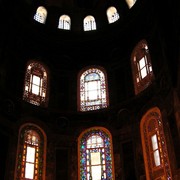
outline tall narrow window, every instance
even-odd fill
[[[43,105],[41,106],[46,106],[47,104],[47,87],[48,81],[47,72],[44,67],[40,63],[36,62],[30,62],[32,63],[28,63],[26,71],[25,82],[24,92],[23,97],[24,100],[38,106]]]
[[[45,7],[41,6],[39,7],[38,7],[34,16],[34,19],[38,22],[44,24],[45,24],[47,16],[47,9],[46,11]]]
[[[119,19],[119,15],[115,7],[109,7],[107,10],[107,15],[108,21],[109,23],[113,23]]]
[[[133,7],[136,2],[136,0],[126,0],[127,6],[128,4],[129,9]]]
[[[101,127],[94,127],[89,129],[82,133],[81,134],[78,140],[78,154],[79,160],[78,165],[79,176],[78,180],[96,180],[107,179],[111,180],[115,179],[114,174],[113,159],[113,155],[112,140],[110,132],[106,129]]]
[[[78,91],[79,95],[79,103],[78,107],[80,111],[88,111],[95,110],[103,108],[106,108],[108,105],[108,96],[107,79],[105,71],[102,67],[88,67],[90,68],[83,69],[79,74],[78,80],[79,82],[79,87]]]
[[[22,126],[19,132],[18,148],[17,155],[17,160],[15,178],[16,179],[25,180],[23,179],[34,180],[45,180],[45,166],[46,158],[45,154],[46,150],[46,137],[43,131],[41,130],[36,126],[31,124]]]
[[[156,179],[166,179],[171,180],[172,178],[167,149],[166,145],[166,141],[163,128],[163,122],[161,116],[160,110],[156,107],[150,109],[143,117],[141,121],[141,135],[143,150],[145,166],[146,166],[146,176],[147,180]]]
[[[137,94],[144,90],[146,88],[151,84],[154,77],[153,74],[151,62],[148,46],[146,41],[144,39],[137,44],[132,53],[131,60],[133,76],[134,82],[135,94]]]
[[[84,31],[87,31],[96,30],[96,24],[95,20],[93,16],[86,16],[84,19],[84,23],[83,21],[84,25]]]
[[[67,15],[62,15],[59,19],[59,23],[58,27],[59,29],[70,30],[71,24],[71,20],[69,16]]]

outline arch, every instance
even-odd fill
[[[111,180],[115,179],[114,172],[113,148],[111,133],[105,128],[101,127],[93,127],[86,130],[81,133],[78,139],[78,180],[88,180],[95,179],[93,180],[104,179],[111,179]]]
[[[148,47],[146,40],[141,40],[135,47],[131,55],[131,62],[133,78],[134,82],[135,94],[137,94],[144,90],[145,89],[151,84],[153,79],[154,79],[153,71],[151,63],[151,59]]]
[[[96,30],[96,25],[95,18],[93,16],[89,15],[85,17],[83,21],[84,29],[84,31],[87,31]]]
[[[23,99],[28,102],[35,105],[40,106],[47,106],[48,96],[47,94],[48,90],[48,73],[45,67],[45,66],[38,62],[34,61],[31,61],[27,63],[27,65],[25,77],[24,90]]]
[[[35,20],[40,23],[45,24],[47,16],[47,11],[45,7],[41,6],[39,6],[36,11],[35,15],[34,16],[34,20]]]
[[[78,110],[83,111],[88,111],[100,109],[108,107],[109,103],[108,92],[107,77],[105,69],[99,66],[90,66],[81,70],[79,74],[78,75]]]
[[[146,176],[147,180],[156,179],[172,179],[171,171],[169,161],[168,154],[164,132],[163,122],[159,108],[155,107],[154,107],[150,109],[143,115],[143,116],[141,120],[140,127],[141,133],[141,137],[143,149],[143,153],[146,172]]]
[[[133,7],[137,0],[126,0],[127,6],[128,4],[129,9]]]
[[[31,123],[27,123],[23,125],[22,125],[19,130],[18,143],[17,149],[16,164],[15,179],[19,179],[23,180],[24,179],[34,179],[45,180],[46,168],[46,148],[47,140],[45,132],[38,126],[35,124]]]
[[[115,7],[111,6],[113,7],[109,7],[106,12],[108,20],[109,23],[113,23],[117,21],[119,19],[119,15]]]
[[[70,30],[71,26],[71,20],[69,16],[67,15],[62,15],[61,17],[60,15],[58,27],[59,29]]]

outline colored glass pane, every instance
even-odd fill
[[[43,162],[44,146],[44,142],[43,144],[44,138],[40,130],[37,128],[33,126],[28,126],[21,129],[21,130],[19,138],[18,150],[18,154],[17,169],[17,179],[22,179],[22,180],[26,178],[29,179],[36,179],[43,180],[42,171],[43,173]]]
[[[102,130],[100,129],[91,129],[83,135],[80,141],[80,180],[94,180],[109,179],[113,180],[112,165],[112,151],[110,138],[108,134]]]
[[[45,105],[47,102],[46,93],[47,95],[47,73],[44,67],[40,64],[36,62],[31,62],[27,67],[25,79],[25,84],[23,98],[25,101],[30,102],[30,103],[38,106],[41,105]]]
[[[150,85],[152,81],[154,76],[153,73],[152,69],[151,60],[147,44],[145,40],[141,40],[136,46],[133,51],[131,60],[133,76],[134,82],[135,94],[137,94],[142,91]]]
[[[90,68],[83,72],[80,77],[80,110],[83,111],[87,111],[99,109],[107,107],[107,85],[105,76],[104,72],[97,68]]]
[[[141,135],[142,139],[143,151],[146,169],[146,173],[147,179],[154,179],[155,176],[156,178],[157,179],[166,179],[171,180],[172,178],[170,166],[169,161],[168,153],[166,145],[166,141],[163,128],[163,123],[160,112],[158,108],[154,108],[150,110],[143,116],[143,118],[141,122]],[[160,172],[162,173],[157,173]]]

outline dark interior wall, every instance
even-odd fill
[[[1,133],[0,134],[1,145],[0,156],[0,168],[1,166],[0,175],[0,179],[5,180],[5,176],[7,172],[6,173],[7,163],[7,159],[9,148],[8,150],[9,146],[9,137]]]
[[[6,86],[9,90],[8,92],[10,97],[15,97],[18,99],[22,99],[25,72],[26,70],[26,65],[29,60],[36,60],[44,63],[48,67],[50,76],[49,81],[50,88],[49,95],[49,107],[58,108],[62,110],[68,110],[69,107],[73,108],[73,110],[77,110],[77,96],[77,79],[78,71],[82,70],[75,64],[72,68],[71,61],[80,61],[81,64],[86,59],[87,55],[78,60],[71,57],[70,60],[65,57],[64,56],[63,46],[59,46],[60,52],[59,57],[56,53],[56,49],[50,48],[51,44],[47,45],[43,39],[37,40],[32,37],[19,41],[18,39],[14,39],[12,34],[11,40],[14,43],[12,43],[7,39],[8,43],[11,44],[6,50],[7,54],[6,58],[6,65],[11,64],[12,66],[5,70],[6,72]],[[90,58],[88,63],[81,67],[81,68],[85,67],[89,65],[101,65],[107,71],[109,91],[111,104],[119,103],[134,95],[134,91],[133,86],[130,62],[130,59],[125,59],[129,62],[123,64],[118,67],[114,68],[113,67],[109,68],[107,61],[105,64],[101,63],[95,62],[99,57],[101,62],[103,59],[107,60],[106,56],[97,52],[96,51],[91,60]],[[84,49],[79,47],[77,53],[80,57],[80,53],[85,51]],[[108,61],[111,61],[111,57],[109,57]],[[121,64],[121,59],[119,59],[119,64]],[[52,62],[56,65],[52,66],[51,62]],[[88,49],[87,52],[88,55]]]
[[[69,174],[70,172],[68,168],[69,167],[68,156],[68,149],[56,149],[56,180],[62,179],[64,180],[68,180]]]
[[[122,144],[122,151],[123,165],[124,179],[127,180],[133,180],[131,179],[135,180],[137,179],[136,174],[134,159],[134,154],[133,145],[132,141],[128,141],[130,142],[126,142]]]
[[[179,169],[180,167],[180,156],[179,152],[180,146],[180,141],[178,131],[176,120],[174,114],[172,113],[170,117],[169,116],[168,120],[170,131],[172,138],[174,149],[176,162],[176,168]]]

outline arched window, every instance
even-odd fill
[[[47,106],[47,93],[48,81],[47,72],[43,65],[37,62],[29,62],[27,66],[25,78],[25,84],[23,98],[26,101],[38,106]]]
[[[47,9],[46,11],[45,7],[41,6],[37,8],[36,13],[34,16],[34,19],[38,22],[44,24],[45,24],[47,16]]]
[[[92,66],[94,67],[89,67],[85,69],[84,69],[79,73],[78,82],[79,80],[78,93],[79,101],[78,107],[80,111],[88,111],[95,110],[107,107],[109,102],[108,101],[108,94],[107,79],[105,71],[102,67],[98,67]]]
[[[62,15],[61,17],[60,15],[58,27],[59,29],[70,30],[71,24],[71,20],[69,16],[67,15]]]
[[[108,8],[106,13],[107,13],[108,22],[111,23],[113,23],[119,19],[119,15],[115,7],[110,7]]]
[[[128,4],[129,9],[133,7],[136,2],[136,0],[126,0],[127,6]]]
[[[84,19],[84,23],[83,21],[84,25],[84,31],[96,30],[96,24],[95,20],[93,16],[86,16]]]
[[[20,128],[19,135],[18,143],[17,158],[16,166],[15,179],[26,180],[24,179],[33,180],[37,180],[35,179],[41,180],[45,180],[45,176],[46,152],[46,138],[45,134],[38,126],[31,124],[26,124]]]
[[[134,82],[135,94],[137,94],[139,93],[148,87],[152,82],[153,78],[154,78],[153,73],[151,62],[151,60],[147,43],[144,39],[137,44],[132,53],[131,58],[132,70]]]
[[[78,169],[79,173],[78,176],[78,180],[97,180],[106,179],[111,180],[115,179],[114,175],[113,154],[113,149],[112,138],[110,133],[107,129],[100,127],[93,127],[80,134],[78,141]]]
[[[144,159],[146,170],[146,176],[147,180],[156,179],[166,179],[171,180],[172,178],[167,149],[166,145],[166,141],[163,128],[163,123],[160,111],[157,107],[155,107],[146,112],[141,121],[141,136],[143,149]]]

